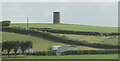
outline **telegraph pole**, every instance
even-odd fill
[[[27,30],[29,30],[29,18],[27,16]],[[29,39],[30,33],[28,31],[28,41]]]
[[[27,16],[27,29],[29,29],[29,18]]]

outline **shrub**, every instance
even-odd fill
[[[39,51],[39,52],[27,53],[26,54],[26,55],[30,55],[43,56],[56,56],[56,52],[54,51]]]
[[[0,22],[2,23],[2,26],[9,26],[11,22],[12,21],[7,20],[5,21]]]
[[[62,55],[74,55],[87,54],[118,54],[118,50],[69,50],[71,51],[66,51],[62,52]]]

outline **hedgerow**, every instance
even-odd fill
[[[83,35],[87,35],[100,36],[115,36],[120,35],[120,33],[109,33],[105,32],[107,33],[103,32],[89,32],[81,31],[77,31],[65,30],[61,30],[48,28],[36,28],[32,27],[29,29],[35,29],[43,31],[45,31],[53,33],[68,34],[72,34]]]
[[[66,51],[62,52],[62,55],[74,55],[87,54],[118,54],[118,50],[69,50],[71,51]]]

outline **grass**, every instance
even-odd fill
[[[58,35],[65,38],[76,41],[82,41],[90,43],[94,43],[105,44],[118,45],[118,36],[92,36],[84,35],[80,35],[66,34],[55,34],[55,35],[59,36]]]
[[[10,40],[13,41],[11,40],[15,41],[13,40],[18,41],[31,40],[33,43],[33,47],[35,50],[36,51],[47,51],[50,47],[55,45],[66,46],[71,46],[67,44],[54,42],[46,39],[44,39],[40,37],[29,36],[29,37],[26,35],[13,33],[7,32],[2,32],[2,41]],[[83,46],[77,46],[75,47],[79,50],[102,50],[104,49],[95,48]]]
[[[16,59],[118,59],[118,54],[100,54],[98,55],[73,55],[59,56],[28,56],[24,58],[13,58]],[[11,59],[10,57],[9,59]]]
[[[106,27],[98,26],[94,26],[80,25],[66,25],[52,24],[29,24],[29,27],[44,28],[50,28],[63,30],[67,30],[80,31],[85,31],[98,32],[118,32],[118,28],[116,27]],[[10,26],[20,27],[25,28],[26,28],[26,24],[11,24]]]
[[[11,41],[13,40],[17,41],[16,40],[20,41],[31,40],[33,43],[33,47],[35,50],[36,51],[47,51],[50,47],[54,45],[67,46],[72,46],[68,44],[54,42],[50,40],[39,37],[32,36],[28,36],[23,34],[12,33],[8,32],[2,32],[2,41],[11,40]],[[117,27],[107,27],[93,26],[77,25],[66,25],[50,24],[32,24],[28,25],[31,27],[44,28],[50,28],[64,30],[82,31],[86,31],[99,32],[116,32],[118,31]],[[117,59],[118,57],[118,55],[116,54],[101,54],[99,55],[75,55],[59,56],[28,56],[24,58],[14,58],[17,59]],[[84,40],[90,43],[103,43],[117,45],[118,37],[112,37],[114,36],[109,37],[97,36],[92,36],[82,35],[78,35],[62,34],[58,34],[56,35],[63,36],[63,35],[67,38],[72,40],[79,41]],[[103,49],[95,48],[83,46],[76,46],[77,50],[105,50]],[[13,24],[9,25],[12,26],[26,28],[26,24]],[[13,50],[10,52],[13,53]]]

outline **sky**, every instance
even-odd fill
[[[0,0],[3,2],[116,2],[120,1],[120,0]]]
[[[5,20],[11,20],[13,24],[14,23],[26,23],[26,17],[29,17],[29,21],[32,23],[52,23],[53,21],[53,12],[58,11],[60,12],[61,16],[61,23],[68,24],[72,24],[87,25],[102,26],[117,27],[118,25],[118,3],[114,2],[3,2],[2,5],[2,19]]]

